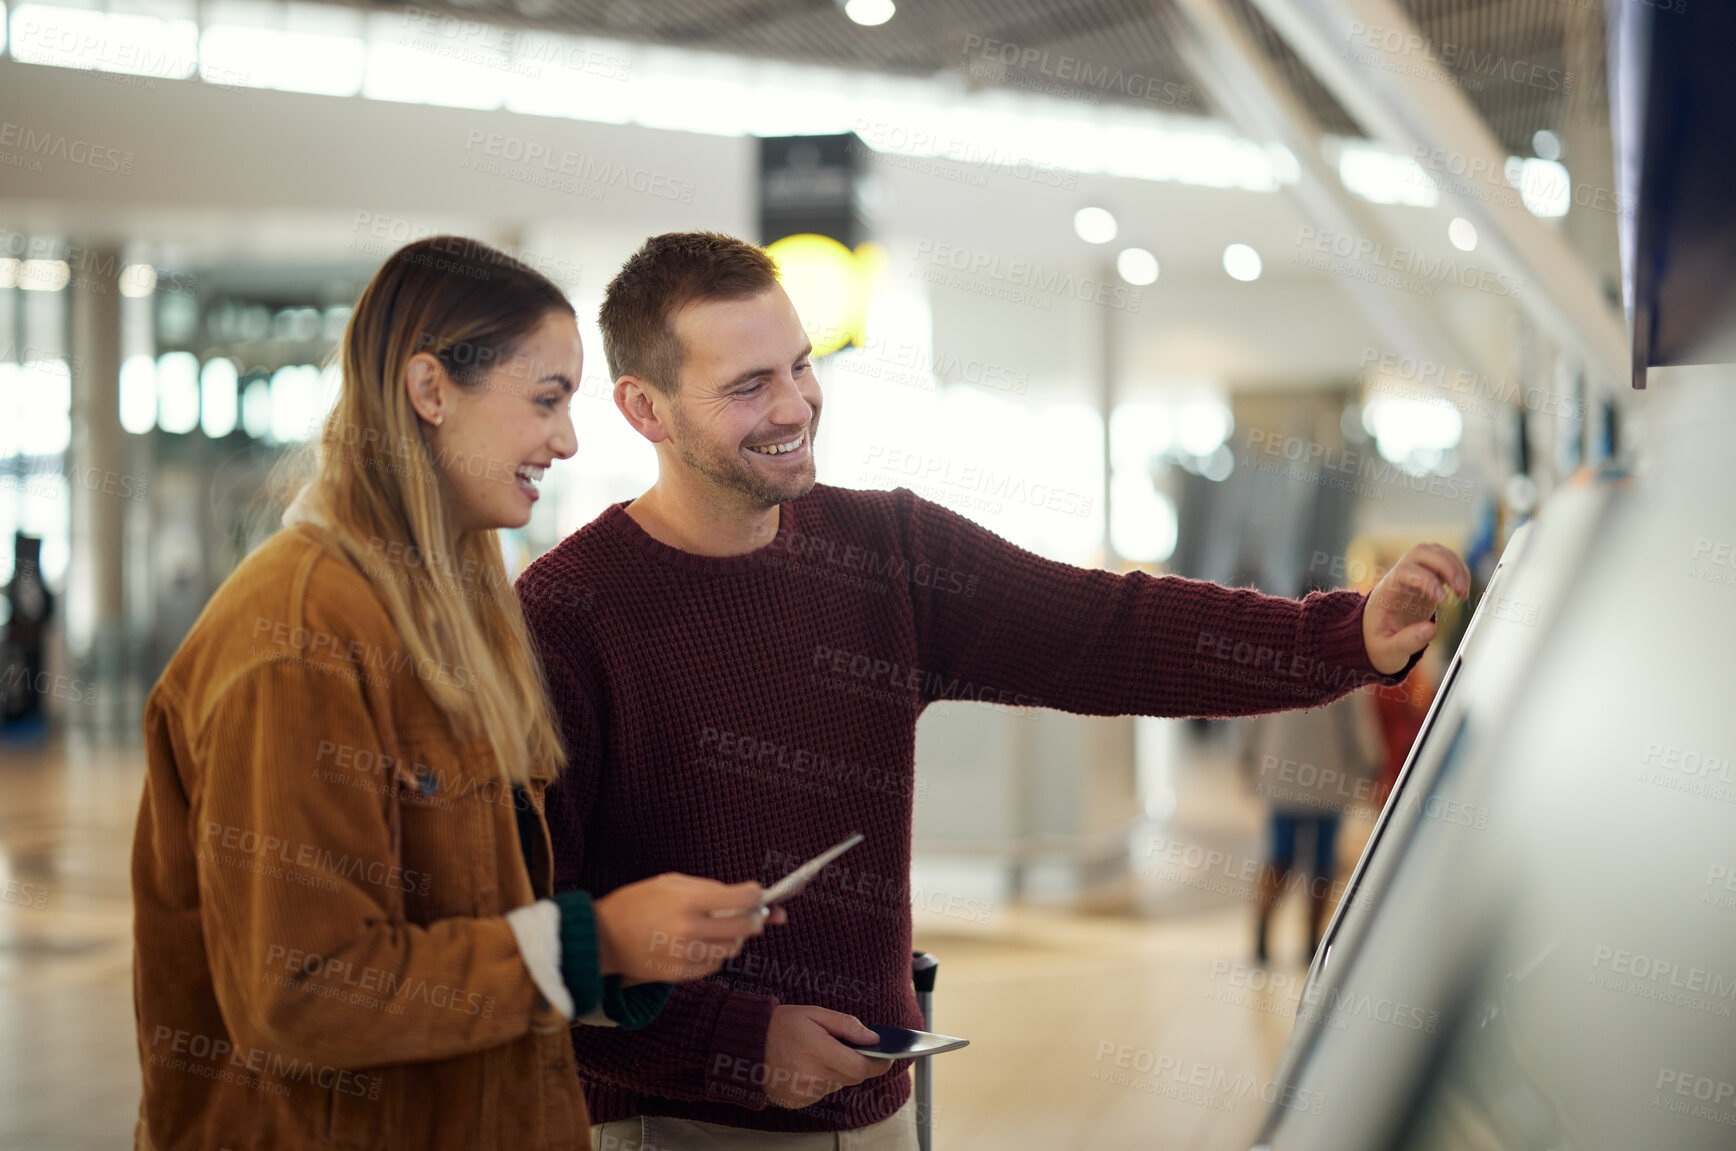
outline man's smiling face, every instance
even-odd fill
[[[767,509],[805,494],[815,484],[814,441],[823,397],[811,363],[811,344],[784,289],[775,287],[745,300],[707,300],[690,305],[672,317],[671,326],[684,351],[678,391],[671,404],[670,441],[684,464],[719,490],[746,497],[756,509]]]

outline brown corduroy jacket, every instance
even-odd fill
[[[442,675],[464,685],[467,669],[415,664],[405,655],[384,607],[358,572],[320,545],[319,528],[299,523],[269,538],[218,590],[154,687],[144,715],[148,770],[134,844],[135,1006],[144,1088],[136,1144],[154,1151],[331,1148],[565,1149],[589,1146],[588,1124],[565,1019],[540,997],[504,914],[549,893],[553,870],[542,809],[546,770],[529,787],[538,835],[528,870],[519,843],[513,794],[481,740],[461,745],[421,684]]]

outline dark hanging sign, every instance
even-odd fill
[[[834,135],[760,138],[759,204],[760,242],[766,245],[791,234],[813,233],[829,237],[852,249],[863,239],[864,228],[858,209],[857,188],[861,147],[853,133]]]

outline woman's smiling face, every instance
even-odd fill
[[[552,311],[521,343],[506,361],[494,367],[480,384],[466,388],[456,384],[431,354],[412,357],[406,382],[426,432],[437,470],[445,479],[458,531],[522,527],[528,522],[543,472],[554,460],[573,457],[577,444],[568,405],[582,372],[583,354],[575,316]]]

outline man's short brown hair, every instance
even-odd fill
[[[609,283],[599,315],[605,354],[613,380],[629,374],[643,379],[667,396],[678,392],[684,349],[672,326],[672,317],[687,305],[704,300],[740,300],[754,298],[778,284],[777,267],[763,249],[736,238],[715,232],[665,233],[648,239]]]

